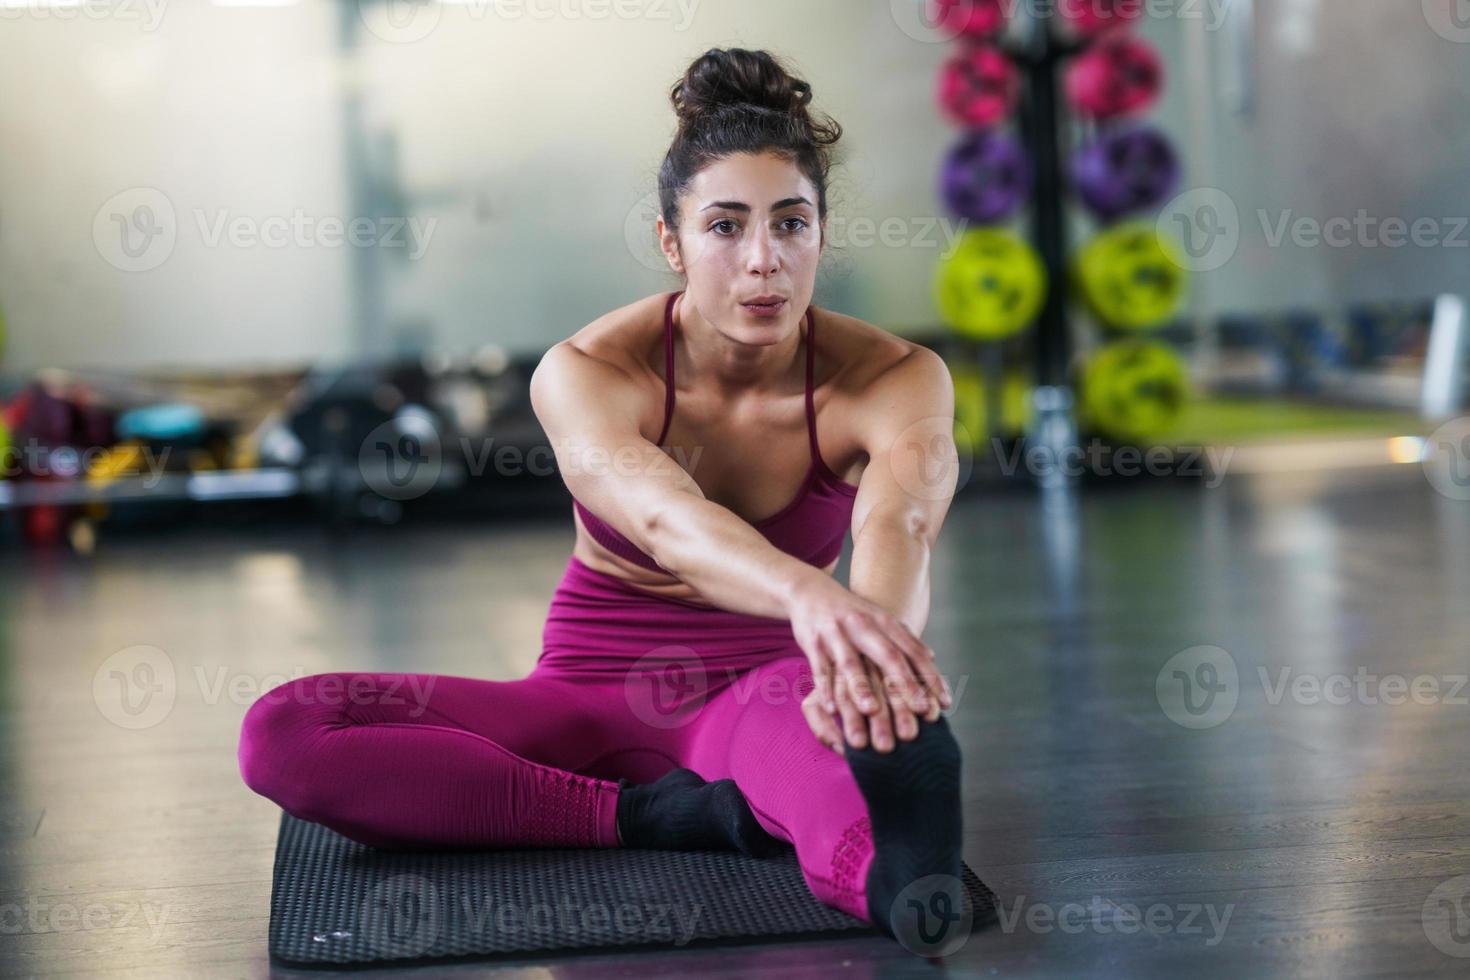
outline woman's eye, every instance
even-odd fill
[[[737,229],[736,223],[731,219],[720,219],[709,227],[720,235],[729,235]],[[783,220],[782,225],[786,230],[794,233],[804,230],[809,224],[804,218],[792,216]]]

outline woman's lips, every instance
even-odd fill
[[[741,304],[745,309],[754,315],[764,317],[768,317],[775,316],[784,306],[786,302],[784,299],[777,302],[769,304]]]

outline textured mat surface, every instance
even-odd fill
[[[731,852],[684,852],[625,849],[549,849],[510,851],[381,851],[358,844],[324,827],[282,813],[275,860],[269,929],[270,953],[288,962],[332,964],[654,944],[677,947],[696,941],[875,930],[866,923],[820,903],[809,892],[792,849],[762,861]],[[995,918],[995,895],[965,866],[966,909],[976,928]]]

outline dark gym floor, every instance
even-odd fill
[[[1233,478],[1214,490],[1174,482],[1098,488],[1048,506],[1033,492],[968,493],[955,504],[936,553],[933,612],[927,633],[958,696],[951,720],[965,748],[966,860],[1000,895],[1008,925],[977,933],[946,964],[953,975],[1078,977],[1464,976],[1470,947],[1464,928],[1470,868],[1470,691],[1457,683],[1470,668],[1470,505],[1435,494],[1416,466],[1289,477]],[[267,976],[267,904],[278,810],[240,783],[235,758],[239,721],[254,696],[290,675],[356,667],[516,678],[533,665],[546,606],[572,541],[569,515],[547,521],[367,532],[335,550],[315,529],[105,539],[93,559],[0,555],[0,779],[0,967],[5,975]],[[543,977],[767,974],[934,977],[945,972],[876,935],[843,940],[557,957],[416,971],[416,976],[504,972]],[[110,654],[142,643],[164,650],[177,670],[175,706],[152,727],[132,730],[110,722],[107,691],[94,692],[94,673]],[[1177,676],[1210,679],[1173,655],[1201,646],[1239,672],[1212,710],[1190,716],[1170,694]],[[1418,704],[1386,678],[1420,679]]]

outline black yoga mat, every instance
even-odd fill
[[[686,852],[614,848],[580,849],[387,851],[360,845],[324,827],[282,813],[276,852],[269,929],[269,952],[282,961],[307,964],[338,964],[632,946],[676,948],[703,941],[876,932],[870,925],[815,900],[802,876],[792,848],[760,861],[732,852]],[[965,866],[966,913],[975,929],[995,919],[995,894]]]

